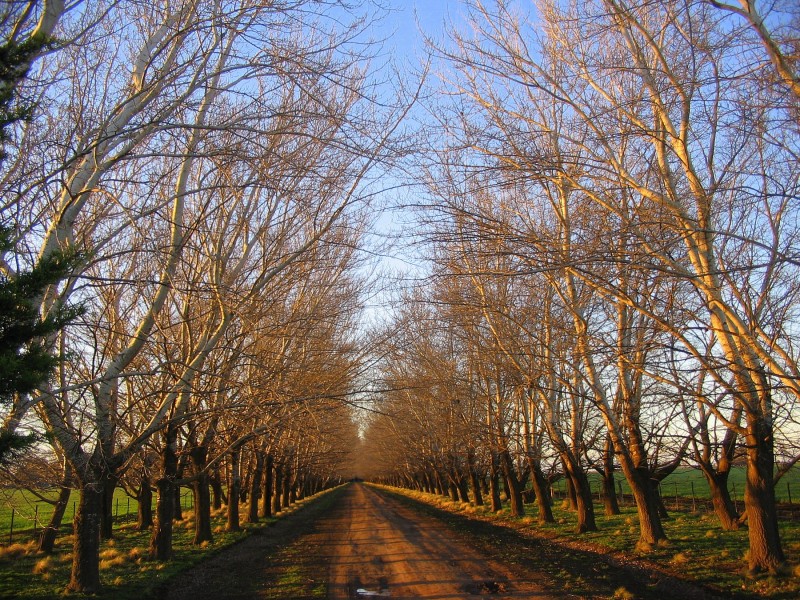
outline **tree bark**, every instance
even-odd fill
[[[616,493],[614,473],[614,461],[613,446],[609,436],[607,436],[604,447],[603,456],[603,469],[601,475],[603,483],[603,489],[604,511],[606,516],[620,515],[620,510]]]
[[[260,517],[264,518],[268,518],[272,516],[272,506],[271,504],[273,488],[273,457],[271,453],[267,453],[264,462],[264,472],[263,476],[264,484],[262,488],[262,496]]]
[[[240,452],[238,449],[231,452],[230,457],[230,475],[228,491],[227,530],[228,531],[241,531],[239,509],[240,488],[241,484],[240,465],[241,460],[240,456]]]
[[[503,450],[500,454],[501,466],[508,489],[511,512],[512,516],[521,517],[525,515],[525,511],[521,487],[516,474],[512,458],[508,450]]]
[[[738,530],[740,527],[739,515],[736,510],[728,489],[728,485],[729,471],[721,472],[714,472],[705,468],[701,468],[709,487],[713,508],[723,530],[730,531]]]
[[[79,477],[80,491],[80,499],[74,522],[74,536],[72,570],[69,583],[67,587],[67,592],[90,594],[97,594],[101,589],[99,565],[100,537],[102,521],[104,486],[103,475],[95,472],[90,474],[84,473]]]
[[[290,505],[290,499],[292,484],[292,472],[291,467],[287,466],[284,469],[282,483],[283,483],[282,490],[282,495],[281,502],[283,507],[288,508]]]
[[[283,470],[280,464],[275,465],[274,493],[272,499],[272,511],[276,516],[281,510],[281,498],[283,482]]]
[[[153,519],[152,500],[153,494],[149,475],[145,469],[142,470],[140,485],[137,495],[138,506],[137,515],[137,530],[142,531],[148,529],[153,526]]]
[[[213,542],[213,536],[211,524],[211,499],[208,475],[205,469],[207,462],[207,456],[208,450],[207,446],[202,445],[192,448],[190,455],[195,471],[195,479],[192,484],[194,501],[195,529],[194,544],[198,545],[204,542]]]
[[[531,473],[532,485],[536,498],[538,514],[538,522],[541,524],[555,522],[552,512],[549,489],[549,485],[541,468],[541,462],[529,455],[528,460]]]
[[[227,503],[227,499],[224,492],[218,468],[215,468],[209,478],[209,483],[212,490],[212,506],[215,511],[221,509],[223,503]]]
[[[776,573],[782,570],[786,563],[780,540],[774,492],[774,456],[771,424],[760,415],[747,414],[748,433],[745,439],[747,460],[745,490],[744,497],[749,539],[749,570],[754,573],[765,571]]]
[[[585,472],[575,460],[572,456],[563,457],[567,470],[568,479],[571,481],[575,496],[577,521],[577,533],[583,533],[591,531],[597,531],[589,481]]]
[[[492,511],[496,513],[502,511],[502,503],[500,495],[499,466],[499,458],[496,452],[493,450],[491,454],[490,476],[489,481],[491,503]]]
[[[102,540],[108,540],[113,538],[114,506],[114,493],[118,483],[118,475],[110,473],[104,476],[106,480],[103,485],[102,509],[101,516],[101,527],[100,534]]]
[[[475,506],[483,506],[483,499],[481,491],[481,485],[477,470],[475,452],[474,448],[470,448],[467,456],[470,485],[473,496],[473,502]]]
[[[259,501],[261,498],[261,481],[263,473],[264,460],[264,453],[255,451],[255,463],[253,472],[250,481],[250,486],[249,495],[250,501],[248,509],[248,523],[259,523]]]
[[[70,463],[65,461],[63,474],[59,494],[54,505],[53,513],[47,526],[42,530],[39,541],[38,550],[45,554],[51,554],[54,549],[55,543],[68,503],[71,492],[72,480],[72,469]]]
[[[156,510],[156,519],[151,536],[150,553],[151,558],[160,561],[166,561],[172,559],[172,546],[173,524],[175,513],[175,494],[178,465],[177,448],[177,430],[173,427],[168,427],[165,437],[165,444],[162,453],[162,475],[156,483],[158,494]]]

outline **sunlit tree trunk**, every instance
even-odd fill
[[[69,462],[65,460],[63,469],[63,473],[58,496],[53,507],[53,513],[47,526],[43,528],[39,539],[38,550],[45,554],[51,554],[54,549],[55,543],[70,496],[73,483],[72,468]]]

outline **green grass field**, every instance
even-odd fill
[[[0,489],[0,544],[5,544],[32,539],[37,531],[48,524],[53,512],[53,505],[41,500],[28,491],[8,489]],[[114,499],[114,516],[116,525],[135,522],[138,510],[138,500],[130,497],[121,489],[116,489]],[[79,498],[79,493],[73,490],[62,523],[62,528],[66,529],[72,522]],[[183,507],[190,510],[193,505],[193,498],[190,490],[183,489],[181,494]],[[57,495],[57,491],[41,493],[47,497],[54,499]],[[155,496],[152,505],[155,507]],[[13,514],[13,530],[12,527],[12,512]]]
[[[52,505],[37,498],[32,494],[23,490],[0,489],[0,544],[32,539],[36,531],[48,523],[52,513]],[[666,505],[670,507],[676,496],[685,499],[696,498],[698,510],[710,509],[709,503],[703,504],[710,498],[708,486],[700,470],[685,468],[677,471],[662,482],[661,491]],[[776,487],[777,501],[800,504],[800,468],[794,468],[779,481]],[[119,525],[135,521],[138,508],[137,500],[128,496],[122,489],[117,489],[114,498],[114,509],[115,521]],[[733,468],[729,482],[729,488],[735,501],[742,503],[744,488],[744,468]],[[73,492],[61,526],[68,526],[72,521],[78,500],[78,492]],[[630,496],[630,489],[622,476],[618,473],[616,477],[618,489],[626,496]],[[191,509],[193,500],[190,489],[183,489],[182,494],[182,505],[187,509]],[[555,497],[564,497],[565,483],[562,478],[554,484],[553,489]],[[595,473],[590,473],[590,480],[595,497],[600,490],[600,477]],[[13,532],[11,527],[12,508],[14,515]],[[48,497],[55,497],[56,492],[49,492]]]
[[[677,496],[684,499],[695,498],[698,502],[698,510],[702,508],[701,503],[705,500],[710,500],[710,492],[705,478],[700,470],[688,468],[678,470],[663,480],[661,484],[662,497],[667,505]],[[800,504],[800,467],[795,467],[780,479],[775,487],[777,502]],[[741,503],[743,499],[745,480],[745,471],[743,467],[735,467],[731,472],[729,479],[729,490],[735,502]],[[630,489],[622,475],[618,472],[615,476],[618,491],[626,496],[630,496]],[[601,480],[599,475],[595,473],[590,473],[589,478],[595,497],[601,488]],[[557,497],[563,497],[565,490],[565,483],[563,479],[556,482],[553,487],[554,493]]]

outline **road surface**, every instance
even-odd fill
[[[484,556],[470,545],[467,539],[435,519],[416,512],[399,501],[368,486],[358,483],[349,485],[327,503],[324,499],[313,502],[299,513],[280,518],[276,523],[165,583],[158,595],[159,600],[277,599],[287,597],[281,583],[299,571],[306,593],[290,592],[291,597],[318,598],[327,588],[327,598],[334,600],[354,600],[385,597],[396,599],[421,598],[440,600],[535,598],[551,598],[526,575],[513,574],[508,566]]]
[[[372,597],[447,599],[452,600],[486,598],[543,598],[548,597],[532,582],[515,576],[504,566],[481,555],[440,522],[412,511],[395,500],[361,484],[350,485],[334,510],[318,520],[312,543],[319,544],[322,554],[329,562],[328,597],[334,600],[347,600]]]

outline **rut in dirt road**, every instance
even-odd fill
[[[510,598],[545,598],[549,597],[531,581],[512,574],[506,566],[486,559],[437,521],[414,512],[367,486],[357,484],[350,486],[342,496],[335,509],[318,521],[314,541],[319,543],[321,552],[330,562],[329,573],[328,598],[338,600],[374,597],[445,599]]]

